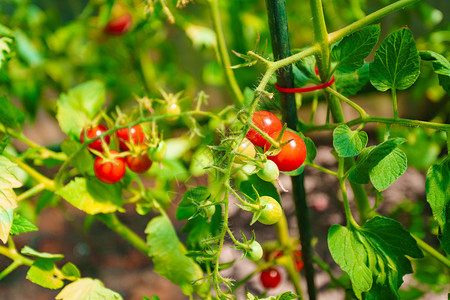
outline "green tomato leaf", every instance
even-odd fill
[[[432,63],[434,72],[438,74],[439,83],[449,95],[450,93],[450,62],[446,58],[439,54],[435,52],[431,51],[420,51],[419,54],[421,59],[427,61],[431,61]]]
[[[183,195],[182,200],[179,205],[176,212],[176,218],[179,220],[187,219],[193,216],[197,211],[198,204],[205,202],[209,198],[211,194],[207,188],[203,186],[200,186],[188,191]]]
[[[18,54],[31,66],[35,67],[36,66],[41,66],[44,61],[42,54],[38,50],[31,40],[23,31],[19,30],[14,30],[14,36],[16,40],[17,50]]]
[[[57,289],[61,288],[64,284],[62,280],[56,277],[54,272],[55,266],[53,260],[49,259],[39,259],[34,262],[30,268],[27,273],[27,279],[34,283],[46,288],[53,289]]]
[[[366,147],[368,140],[368,136],[366,132],[362,131],[352,131],[348,126],[344,124],[337,127],[333,132],[333,145],[340,157],[352,157],[357,155]]]
[[[316,62],[314,56],[308,56],[297,62],[293,65],[293,71],[295,86],[297,87],[301,87],[311,82],[319,83],[317,75],[315,73],[315,68]]]
[[[25,113],[14,105],[11,102],[7,97],[3,96],[1,97],[0,98],[0,121],[4,126],[17,129],[21,128],[22,125],[25,119]]]
[[[379,191],[382,191],[386,189],[402,175],[403,175],[407,168],[407,156],[402,150],[397,148],[390,153],[375,166],[374,166],[370,172],[370,179],[375,188]]]
[[[285,292],[277,296],[272,296],[264,298],[260,298],[255,296],[250,293],[247,293],[247,299],[250,300],[287,300],[298,299],[299,297],[299,296],[294,294],[291,292]]]
[[[364,65],[364,60],[370,53],[378,41],[380,33],[380,25],[371,25],[357,31],[341,40],[341,41],[332,48],[331,55],[332,59],[337,62],[336,70],[338,74],[341,73],[350,73],[358,69]]]
[[[414,258],[423,258],[422,253],[413,237],[404,229],[400,223],[392,219],[378,216],[369,220],[360,228],[335,225],[330,228],[328,236],[328,244],[333,258],[349,276],[352,282],[354,292],[358,299],[377,299],[381,295],[386,299],[399,299],[398,290],[403,282],[403,276],[412,272],[411,264],[407,256]]]
[[[222,227],[223,218],[222,217],[222,210],[220,205],[215,205],[215,212],[210,221],[208,219],[201,216],[198,216],[188,221],[183,228],[182,232],[188,232],[188,236],[186,241],[186,245],[189,250],[201,250],[207,248],[207,243],[204,243],[213,237],[217,236],[220,232]]]
[[[415,42],[411,31],[406,27],[392,33],[381,43],[380,48],[376,51],[374,60],[370,65],[370,81],[375,88],[380,91],[384,91],[391,89],[403,90],[409,87],[415,82],[418,77],[420,72],[419,64],[419,57]]]
[[[369,63],[365,63],[362,67],[355,71],[350,73],[341,73],[335,75],[336,85],[338,91],[345,96],[351,96],[356,94],[366,85],[369,80]]]
[[[175,180],[184,181],[188,179],[190,175],[187,169],[180,160],[164,159],[161,164],[155,163],[153,164],[148,172],[149,175],[154,176],[161,179],[172,180],[177,179]]]
[[[109,289],[104,287],[103,283],[99,280],[90,278],[81,278],[69,284],[62,289],[55,299],[60,300],[101,300],[105,299],[112,300],[122,300],[121,295]]]
[[[372,286],[372,273],[370,269],[367,265],[368,259],[368,254],[364,246],[360,241],[358,235],[348,228],[340,225],[334,225],[329,229],[328,238],[328,243],[329,249],[333,258],[338,265],[340,265],[341,269],[348,274],[352,282],[354,292],[360,300],[362,292],[368,292]]]
[[[61,269],[62,274],[67,278],[80,278],[81,276],[81,274],[78,268],[73,264],[69,262],[70,263],[66,263]]]
[[[450,76],[450,62],[443,56],[442,55],[432,51],[420,51],[419,54],[421,59],[423,60],[432,62],[434,72],[441,75]]]
[[[148,224],[145,230],[147,237],[147,243],[150,249],[149,254],[153,261],[155,271],[175,284],[183,286],[182,290],[186,293],[191,293],[195,288],[191,283],[203,277],[203,273],[199,265],[195,263],[192,259],[186,256],[186,250],[179,240],[172,224],[168,218],[164,216],[159,216],[152,219]]]
[[[265,196],[269,196],[280,202],[280,196],[276,187],[273,182],[269,182],[265,181],[260,178],[255,174],[248,176],[248,180],[241,182],[240,187],[240,191],[252,199],[256,201],[257,197],[255,190],[257,190],[260,197]]]
[[[404,173],[407,167],[407,158],[402,150],[395,148],[406,141],[404,138],[394,138],[384,142],[376,147],[368,148],[362,151],[355,166],[349,175],[349,179],[353,182],[361,184],[367,184],[370,180],[376,189],[380,191],[384,190],[388,187]]]
[[[0,239],[4,242],[2,243],[6,243],[9,237],[10,231],[12,227],[13,222],[13,218],[14,212],[12,208],[4,208],[0,206]]]
[[[5,137],[1,134],[0,135],[0,155],[1,155],[10,142],[10,139],[7,137],[3,138]]]
[[[204,169],[206,168],[212,165],[213,165],[214,161],[212,152],[210,148],[205,146],[206,147],[202,147],[198,148],[192,156],[191,162],[190,164],[189,171],[192,175],[196,177],[212,172],[212,170],[210,169]]]
[[[14,40],[13,40],[12,36],[3,36],[4,34],[2,33],[0,33],[1,36],[2,34],[2,37],[0,39],[0,69],[2,68],[4,64],[7,60],[11,51],[11,49],[13,45]],[[4,27],[3,25],[0,26]]]
[[[59,260],[63,258],[64,256],[65,255],[59,254],[53,254],[45,252],[39,252],[35,250],[28,246],[24,246],[21,251],[22,254],[39,258],[51,260]]]
[[[125,211],[122,207],[123,201],[121,194],[121,184],[104,184],[95,178],[89,179],[77,177],[61,189],[57,190],[56,193],[68,202],[77,208],[91,215],[101,213],[111,213],[117,211]]]
[[[13,173],[13,170],[17,165],[13,163],[3,156],[0,156],[0,239],[5,243],[7,242],[13,222],[13,210],[18,206],[17,197],[13,189],[13,188],[17,188],[22,186],[22,184]]]
[[[80,133],[85,124],[95,117],[105,102],[105,88],[102,82],[95,81],[89,81],[79,85],[70,90],[67,94],[61,94],[57,104],[57,118],[60,126],[63,132],[77,140],[79,139]]]
[[[306,160],[310,162],[313,162],[317,154],[317,150],[315,145],[311,138],[307,137],[301,132],[297,132],[297,134],[301,137],[305,144],[307,151],[307,155]],[[291,172],[296,172],[298,169],[293,171]],[[301,166],[304,167],[304,165]],[[299,170],[301,168],[300,166]],[[285,172],[288,173],[290,172]]]
[[[440,226],[444,226],[446,219],[445,214],[446,208],[449,204],[450,200],[450,172],[449,170],[450,160],[447,159],[439,164],[433,164],[429,169],[426,176],[426,192],[427,200],[432,210],[433,216],[437,221]]]
[[[253,99],[254,99],[255,93],[251,88],[247,87],[246,86],[243,92],[244,99],[243,104],[244,107],[250,107],[251,104]]]
[[[450,206],[448,202],[446,208],[445,213],[446,221],[442,228],[442,232],[438,237],[440,241],[442,247],[447,254],[448,255],[450,255]],[[447,199],[449,199],[448,196]]]
[[[19,215],[15,215],[13,221],[10,233],[10,235],[17,235],[21,233],[36,231],[38,230],[38,227],[36,226],[25,218]]]
[[[87,147],[80,152],[72,158],[71,163],[78,171],[80,174],[94,176],[93,166],[94,162],[94,159],[87,149]],[[69,138],[64,140],[61,146],[62,151],[69,157],[78,150],[80,146],[79,142]]]
[[[438,164],[433,164],[428,170],[426,178],[426,192],[427,200],[432,210],[433,216],[437,221],[442,230],[442,234],[439,238],[444,249],[447,253],[450,253],[449,231],[450,217],[450,160],[448,158]]]

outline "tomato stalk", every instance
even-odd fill
[[[242,105],[244,97],[235,77],[232,69],[230,69],[231,63],[227,48],[222,26],[220,17],[220,13],[218,0],[208,0],[213,21],[214,29],[216,33],[217,37],[217,48],[220,58],[220,62],[222,66],[225,75],[226,81],[233,95],[235,103],[238,107]]]
[[[296,215],[300,233],[300,238],[304,252],[305,268],[309,299],[316,299],[316,292],[314,280],[314,269],[312,263],[311,230],[309,211],[306,202],[306,195],[304,187],[304,174],[291,177],[293,188],[293,196],[296,209]],[[266,0],[267,9],[272,42],[272,46],[275,59],[278,60],[291,56],[289,42],[289,33],[286,29],[288,25],[285,5],[285,1]],[[280,97],[283,119],[287,123],[288,127],[296,130],[298,122],[296,102],[294,94],[289,94],[281,93]],[[294,83],[292,70],[292,66],[288,64],[282,67],[277,74],[277,81],[279,86],[291,88],[294,87]],[[301,55],[307,56],[314,53],[318,50],[312,47],[297,54],[301,59]],[[262,81],[258,87],[260,89],[262,84],[267,84]],[[269,74],[269,69],[265,75]]]

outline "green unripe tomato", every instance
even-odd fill
[[[166,118],[167,121],[176,121],[179,117],[180,116],[176,116],[181,113],[181,109],[179,105],[175,102],[169,102],[166,107],[166,113],[169,115],[177,115],[175,116]]]
[[[256,156],[256,151],[254,145],[246,138],[244,138],[242,142],[239,146],[237,151],[240,153],[252,158],[255,158]],[[246,163],[250,160],[249,158],[237,155],[235,161],[239,163]]]
[[[151,160],[155,162],[160,162],[165,158],[166,152],[166,143],[163,141],[161,141],[157,146],[156,148],[149,148],[148,150],[148,154]]]
[[[269,160],[265,163],[265,164],[263,168],[259,171],[257,172],[258,178],[259,176],[262,180],[270,182],[275,181],[279,176],[279,170],[277,166],[273,161]]]
[[[201,213],[203,217],[208,218],[215,214],[216,209],[215,205],[207,205],[209,206],[204,206],[203,209],[202,213]],[[210,202],[206,204],[211,204]]]
[[[264,196],[262,197],[261,198],[261,205],[265,206],[262,210],[260,217],[258,219],[259,222],[266,225],[271,225],[276,223],[281,219],[282,215],[282,209],[280,204],[273,198],[269,196]]]
[[[250,245],[250,249],[247,252],[246,257],[251,260],[257,262],[255,261],[259,261],[262,258],[263,252],[261,245],[257,241],[253,241]]]

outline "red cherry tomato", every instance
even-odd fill
[[[134,145],[138,145],[144,142],[145,136],[141,126],[139,124],[129,128],[125,128],[119,129],[116,131],[116,135],[119,141],[119,146],[120,150],[125,151],[126,151],[130,150],[127,144],[133,143]],[[130,136],[131,138],[131,143],[130,140]]]
[[[263,270],[260,274],[260,280],[262,284],[265,288],[273,288],[277,287],[280,283],[281,281],[281,276],[280,272],[276,269],[271,268],[269,269]]]
[[[106,126],[102,124],[100,124],[96,126],[86,130],[82,130],[81,134],[80,135],[80,143],[83,144],[85,140],[85,133],[90,140],[99,136],[108,130]],[[102,152],[103,150],[102,140],[101,139],[97,139],[89,144],[87,147],[90,149],[93,149]],[[110,136],[106,136],[105,135],[104,140],[109,146],[110,140]]]
[[[298,250],[293,252],[293,255],[295,263],[296,270],[299,272],[301,271],[304,265],[304,263],[302,257],[302,252]]]
[[[290,131],[285,131],[281,140],[281,142],[286,142],[290,140],[290,142],[282,147],[281,151],[275,156],[268,156],[267,158],[275,162],[281,172],[282,171],[289,172],[298,169],[302,165],[306,158],[307,153],[306,146],[304,142],[300,136]],[[271,135],[272,138],[276,140],[281,132],[278,131]],[[268,150],[270,147],[270,145],[266,145],[264,150]]]
[[[101,181],[108,184],[116,183],[122,179],[125,173],[125,163],[123,157],[113,157],[119,153],[114,150],[109,151],[112,155],[112,161],[104,159],[100,157],[96,157],[94,164],[94,171],[97,178]]]
[[[146,152],[142,152],[139,154],[132,154],[125,157],[125,162],[129,169],[134,172],[137,173],[143,173],[147,171],[151,166],[152,162],[149,158],[147,152],[145,151]]]
[[[282,130],[282,124],[278,117],[272,113],[267,111],[256,111],[253,116],[252,121],[254,125],[270,136],[274,133]],[[270,148],[270,143],[268,143],[266,139],[263,138],[261,134],[256,131],[255,129],[251,128],[248,132],[246,136],[255,146],[263,147],[267,144]]]
[[[132,23],[132,18],[131,14],[127,13],[110,20],[107,24],[105,28],[105,32],[112,35],[122,35],[128,31],[131,27]]]

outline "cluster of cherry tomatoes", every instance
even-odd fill
[[[105,183],[112,184],[121,180],[125,174],[126,166],[132,171],[136,173],[145,173],[151,166],[153,161],[162,161],[165,155],[165,145],[162,140],[155,148],[149,148],[145,141],[145,135],[140,125],[134,125],[136,126],[119,129],[115,131],[121,153],[115,150],[110,150],[109,147],[111,137],[107,135],[90,143],[87,147],[93,153],[97,155],[94,162],[94,173],[99,180]],[[96,126],[82,131],[80,137],[80,143],[84,143],[85,137],[92,139],[97,138],[109,129],[102,124]]]
[[[297,134],[289,130],[284,131],[283,136],[279,140],[279,136],[283,129],[283,125],[276,115],[267,111],[256,111],[253,116],[252,123],[262,131],[268,134],[272,139],[277,140],[281,143],[289,142],[281,148],[278,154],[266,157],[277,166],[279,171],[283,171],[287,172],[296,170],[302,165],[306,158],[307,153],[306,146],[302,138]],[[246,137],[254,146],[261,147],[266,151],[273,145],[253,128],[251,128],[247,133]],[[265,167],[258,175],[264,180],[264,176],[268,174],[273,174],[273,164],[268,163]]]
[[[260,276],[260,281],[264,288],[276,288],[281,282],[282,278],[281,273],[277,267],[272,267],[261,271]],[[302,252],[299,250],[297,250],[292,253],[292,257],[294,261],[296,271],[299,272],[303,269],[304,263],[302,257]],[[275,259],[279,258],[284,255],[282,251],[273,251],[270,256],[271,259]]]

